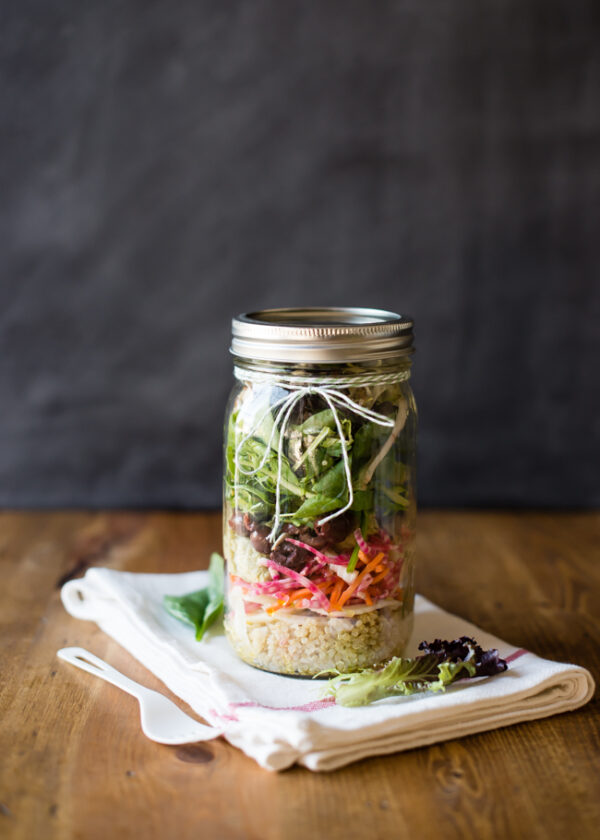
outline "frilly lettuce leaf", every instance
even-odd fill
[[[506,662],[500,659],[496,650],[485,651],[470,637],[462,637],[452,642],[436,639],[434,643],[421,642],[420,649],[426,650],[425,655],[409,658],[394,657],[382,668],[369,668],[349,673],[339,673],[327,683],[326,693],[333,696],[338,704],[351,707],[369,704],[388,697],[405,696],[427,691],[442,691],[455,680],[493,674],[506,670]]]

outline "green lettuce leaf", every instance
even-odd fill
[[[471,678],[475,676],[492,676],[507,670],[507,663],[499,657],[497,650],[483,650],[473,638],[463,636],[452,641],[437,639],[430,643],[421,641],[419,648],[425,654],[412,658],[393,657],[384,667],[364,669],[349,673],[339,673],[327,684],[327,693],[333,696],[338,704],[346,706],[356,706],[365,705],[388,697],[406,696],[425,691],[444,691],[447,686],[459,678]]]
[[[430,655],[413,659],[393,658],[383,669],[364,669],[360,671],[336,676],[329,683],[328,692],[334,696],[338,704],[345,706],[357,706],[369,704],[388,697],[409,695],[427,690],[443,691],[447,685],[455,679],[461,671],[466,670],[469,676],[473,675],[475,668],[469,662],[450,663],[455,667],[440,669],[438,656]]]

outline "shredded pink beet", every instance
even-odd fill
[[[367,574],[356,589],[355,594],[362,594],[365,589],[369,586],[373,579],[372,574]]]
[[[385,532],[380,531],[377,537],[368,542],[363,538],[361,531],[358,529],[353,533],[361,551],[368,557],[373,557],[378,553],[382,552],[387,555],[393,547],[388,536]]]
[[[350,554],[342,554],[334,556],[328,558],[328,564],[334,565],[347,566],[350,558]]]
[[[360,549],[365,555],[369,556],[373,556],[373,549],[364,539],[359,528],[354,533],[354,537]]]
[[[288,579],[283,580],[275,580],[266,582],[246,583],[242,586],[246,591],[254,594],[263,595],[275,594],[285,589],[289,590],[294,589],[293,582]]]
[[[282,574],[301,584],[305,588],[309,589],[317,598],[324,609],[329,609],[329,602],[325,596],[315,584],[306,577],[292,570],[278,564],[268,559],[267,564]]]
[[[311,552],[320,563],[325,563],[335,565],[347,565],[349,559],[349,555],[342,554],[333,556],[327,555],[310,545],[302,541],[287,537],[286,541]]]
[[[324,554],[317,549],[302,541],[294,539],[295,538],[286,537],[285,541],[302,548],[308,551],[314,555],[316,559],[322,563],[328,563],[328,558]]]

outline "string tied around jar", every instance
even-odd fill
[[[290,392],[269,405],[247,433],[235,447],[234,461],[235,471],[235,504],[237,509],[237,475],[253,476],[264,467],[270,455],[277,433],[277,479],[275,485],[275,511],[272,529],[267,538],[272,543],[277,537],[281,521],[281,489],[284,454],[283,450],[286,430],[294,408],[305,396],[318,396],[329,406],[341,446],[341,454],[347,486],[347,501],[345,505],[319,520],[317,524],[321,525],[341,515],[352,507],[355,498],[346,441],[339,415],[338,409],[345,409],[362,418],[379,426],[392,429],[390,436],[371,465],[371,474],[387,452],[405,421],[407,412],[405,405],[400,405],[395,419],[362,406],[340,390],[346,388],[395,383],[407,377],[401,372],[342,377],[335,379],[320,377],[276,377],[235,367],[235,375],[239,380],[256,383],[270,382]],[[240,453],[246,442],[256,435],[267,415],[276,412],[264,454],[257,466],[249,470],[244,469],[240,463]]]

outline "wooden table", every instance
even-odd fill
[[[205,566],[211,551],[220,548],[219,514],[127,513],[8,513],[0,515],[2,680],[0,699],[0,836],[12,838],[138,838],[292,840],[331,838],[536,838],[596,838],[600,829],[599,713],[597,699],[578,711],[383,758],[372,758],[329,774],[313,774],[299,766],[280,774],[268,773],[223,740],[177,748],[158,745],[142,737],[136,702],[115,688],[57,660],[54,653],[62,646],[80,643],[142,682],[165,691],[164,686],[92,624],[68,617],[59,600],[59,583],[93,565],[143,572],[178,572]],[[418,590],[433,600],[515,644],[551,658],[585,664],[599,678],[600,517],[594,513],[428,512],[420,514]]]

